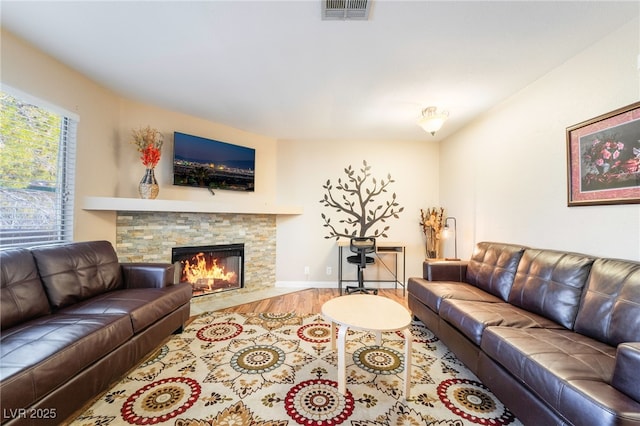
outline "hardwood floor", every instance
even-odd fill
[[[328,300],[339,296],[339,289],[326,289],[307,289],[291,293],[223,309],[221,311],[242,313],[259,312],[279,313],[294,312],[299,314],[314,313],[320,313],[322,305]],[[401,288],[398,289],[381,289],[377,295],[390,298],[407,307],[406,293],[403,297],[403,292]]]

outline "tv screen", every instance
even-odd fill
[[[255,163],[255,149],[240,146],[215,140],[186,134],[174,131],[174,154],[173,165],[174,185],[243,191],[254,191]]]

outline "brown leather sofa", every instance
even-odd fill
[[[0,405],[2,409],[2,424],[59,424],[124,374],[172,333],[181,331],[190,314],[191,287],[187,284],[174,284],[174,269],[172,264],[120,264],[113,247],[107,240],[23,249],[0,250]]]
[[[424,261],[422,278],[410,278],[408,282],[408,304],[413,314],[438,336],[522,422],[532,425],[640,425],[640,262],[600,258],[580,254],[531,248],[508,244],[483,242],[478,244],[469,262]]]

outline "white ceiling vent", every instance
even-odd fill
[[[370,8],[372,0],[322,0],[322,20],[367,20],[369,16]]]

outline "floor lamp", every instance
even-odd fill
[[[448,239],[450,232],[449,221],[453,222],[454,249],[454,258],[445,258],[445,260],[459,261],[460,260],[457,255],[457,223],[455,217],[447,217],[444,222],[444,237]]]

